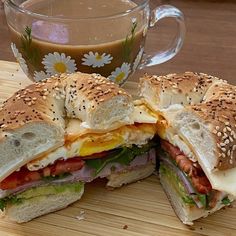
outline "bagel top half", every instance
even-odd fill
[[[117,127],[122,124],[130,123],[130,116],[134,109],[131,97],[122,89],[109,80],[97,74],[91,74],[76,73],[69,75],[62,75],[58,77],[50,78],[43,82],[31,84],[27,87],[16,92],[12,97],[5,101],[0,109],[0,164],[1,180],[10,173],[46,152],[49,152],[64,144],[65,129],[66,123],[68,118],[75,118],[80,120],[87,129],[98,130],[105,130],[113,127]]]
[[[224,191],[236,196],[236,183],[235,185],[236,174],[236,86],[229,84],[225,81],[215,77],[201,73],[186,72],[182,74],[172,74],[164,76],[145,76],[140,79],[140,93],[144,101],[153,111],[162,115],[163,117],[162,121],[158,122],[159,125],[158,132],[161,138],[167,140],[173,145],[178,147],[193,161],[198,162],[210,181],[213,189]]]

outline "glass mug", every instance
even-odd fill
[[[132,74],[138,69],[159,64],[171,59],[178,53],[183,43],[185,32],[184,18],[182,12],[170,5],[163,5],[151,11],[148,0],[100,0],[98,1],[90,0],[5,0],[5,10],[7,21],[10,31],[12,41],[11,46],[13,52],[22,69],[29,78],[34,81],[39,81],[55,74],[70,73],[77,71],[88,73],[98,73],[110,79],[119,84],[123,84],[131,74]],[[148,27],[154,27],[157,22],[166,17],[174,18],[178,24],[178,33],[166,51],[156,52],[149,56],[144,55],[144,48]]]

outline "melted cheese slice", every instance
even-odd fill
[[[236,197],[236,168],[234,168],[224,171],[216,171],[204,170],[205,174],[206,174],[211,184],[213,189],[217,189],[217,190],[226,192]]]
[[[168,121],[164,120],[159,122],[158,121],[158,126],[157,130],[160,137],[167,140],[172,144],[180,148],[180,150],[184,152],[193,162],[198,161],[204,172],[209,180],[211,184],[213,189],[220,191],[225,192],[231,195],[235,198],[236,196],[236,167],[228,170],[222,171],[213,170],[208,166],[204,163],[205,157],[203,153],[202,154],[201,149],[197,148],[194,150],[190,148],[194,146],[187,138],[185,138],[183,134],[181,135],[181,130],[175,131],[171,127],[167,122]],[[168,120],[172,123],[174,123],[174,119],[169,118],[173,118],[169,116],[167,120]],[[178,108],[176,105],[174,108]]]

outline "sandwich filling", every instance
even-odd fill
[[[143,168],[149,165],[153,165],[153,170],[155,169],[156,155],[155,148],[157,144],[153,141],[156,131],[155,124],[144,124],[134,123],[136,124],[124,126],[106,133],[92,132],[93,131],[80,132],[70,128],[74,133],[68,131],[65,140],[65,145],[28,163],[12,173],[0,182],[0,209],[3,210],[8,204],[16,204],[22,201],[18,199],[23,199],[22,195],[28,191],[34,191],[39,188],[53,186],[56,188],[61,185],[79,183],[79,184],[90,182],[97,178],[108,178],[114,174],[121,174],[125,172],[129,172]]]
[[[47,197],[52,196],[57,197],[58,195],[73,194],[82,194],[84,191],[84,183],[80,182],[75,182],[77,183],[68,183],[52,184],[48,185],[46,184],[41,186],[35,187],[30,188],[23,192],[17,194],[13,194],[7,197],[0,199],[0,210],[4,210],[7,206],[24,204],[24,202],[39,202],[40,200],[47,199]]]
[[[208,179],[202,169],[198,163],[191,160],[177,147],[167,141],[163,140],[161,142],[161,150],[159,151],[160,163],[160,171],[162,176],[166,175],[165,176],[175,189],[181,198],[184,204],[188,207],[195,207],[207,210],[213,209],[217,204],[228,205],[230,204],[232,200],[228,194],[224,192],[212,189],[212,187]]]

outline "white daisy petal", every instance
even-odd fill
[[[52,53],[54,54],[50,53],[44,57],[42,63],[47,73],[51,75],[65,73],[72,73],[76,71],[77,69],[75,62],[76,61],[69,56],[66,56],[65,53],[60,54],[57,52]]]
[[[123,63],[121,67],[117,67],[111,74],[108,78],[115,82],[119,84],[121,84],[126,80],[130,73],[131,69],[131,65],[128,63]]]
[[[47,75],[44,71],[40,71],[40,72],[35,71],[34,74],[34,79],[37,83],[38,82],[49,77],[49,75]]]
[[[15,57],[21,68],[26,75],[28,75],[28,67],[25,60],[22,56],[22,55],[19,51],[14,43],[11,43],[11,48]]]
[[[107,53],[100,54],[97,52],[94,53],[90,51],[88,54],[84,54],[84,58],[82,58],[83,63],[81,64],[83,65],[92,66],[94,68],[99,67],[97,68],[105,66],[106,64],[110,64],[113,58],[110,54],[105,54]]]
[[[139,64],[140,64],[144,50],[144,48],[142,47],[137,55],[133,64],[133,69],[132,67],[133,72],[137,69]]]

